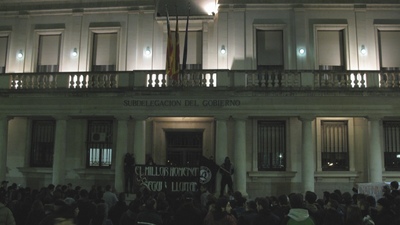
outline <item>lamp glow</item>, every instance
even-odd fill
[[[145,55],[150,56],[151,55],[151,51],[150,47],[146,47],[145,51]]]
[[[204,9],[208,15],[215,15],[218,11],[218,7],[219,5],[214,2],[211,2],[204,6]]]
[[[77,48],[74,48],[71,54],[74,58],[75,57],[78,55]]]
[[[360,52],[362,55],[366,55],[367,53],[367,51],[364,45],[362,45],[361,48]]]
[[[300,48],[299,51],[300,56],[301,55],[305,55],[305,51],[306,52],[304,48]]]
[[[24,58],[23,57],[23,53],[22,50],[19,50],[17,54],[17,58],[20,59]]]
[[[220,54],[225,54],[226,52],[225,46],[223,44],[220,51],[222,53]]]

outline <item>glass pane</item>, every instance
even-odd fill
[[[286,149],[285,126],[285,121],[259,121],[258,126],[257,142],[258,148],[258,168],[260,171],[273,170],[285,170],[286,164],[286,159],[285,155]]]

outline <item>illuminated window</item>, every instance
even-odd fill
[[[286,126],[285,121],[258,121],[257,128],[257,142],[258,170],[261,171],[282,170],[283,172],[286,168]]]
[[[53,163],[54,144],[55,136],[55,120],[34,120],[32,123],[31,146],[30,166],[35,167],[52,167]]]
[[[88,167],[97,167],[110,168],[112,163],[113,149],[113,135],[112,130],[113,122],[110,120],[90,120],[88,123],[88,128],[87,151],[87,163]]]
[[[321,121],[321,155],[322,171],[330,171],[332,170],[337,171],[349,171],[349,158],[348,127],[348,121]]]
[[[385,121],[383,122],[384,134],[384,155],[385,169],[388,171],[399,171],[400,169],[400,121]]]

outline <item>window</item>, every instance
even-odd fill
[[[257,126],[257,147],[258,171],[272,171],[274,170],[279,171],[284,171],[286,168],[286,128],[285,121],[258,121]]]
[[[202,155],[203,137],[203,131],[167,131],[165,135],[166,135],[167,149],[167,165],[178,166],[200,166],[200,159]]]
[[[318,59],[318,65],[320,70],[343,70],[346,68],[345,59],[344,31],[344,30],[317,30],[317,45],[318,53],[317,51]]]
[[[384,134],[384,157],[385,169],[388,171],[399,171],[400,169],[400,121],[385,121],[383,122]]]
[[[6,69],[7,56],[8,42],[8,36],[0,36],[0,74],[5,73]]]
[[[109,33],[93,33],[92,64],[92,71],[115,71],[117,62],[117,43],[118,33],[114,32]]]
[[[188,31],[187,52],[187,65],[186,69],[191,70],[191,69],[198,70],[202,69],[202,31]],[[183,55],[185,39],[185,32],[180,30],[179,34],[180,56],[180,65],[182,68],[183,60]],[[172,32],[172,37],[175,38],[175,32]]]
[[[33,120],[32,125],[31,150],[30,165],[33,167],[52,167],[53,163],[54,144],[55,136],[55,120]]]
[[[260,70],[284,70],[283,37],[283,30],[262,30],[256,29],[256,37],[257,69]]]
[[[58,72],[59,70],[60,51],[61,41],[61,34],[55,34],[51,35],[39,35],[39,40],[37,62],[37,66],[36,71],[39,72]]]
[[[381,69],[386,70],[396,70],[400,69],[400,47],[399,43],[400,35],[400,30],[378,30],[379,49],[380,65]]]
[[[348,125],[348,121],[327,121],[321,120],[321,162],[323,171],[345,171],[349,170],[349,160]]]
[[[113,147],[113,124],[112,120],[89,120],[88,123],[87,151],[87,163],[88,167],[110,168],[112,163]]]

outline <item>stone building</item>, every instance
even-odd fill
[[[187,1],[120,0],[21,0],[17,1],[2,0],[0,6],[0,179],[36,188],[50,184],[74,184],[89,187],[93,184],[113,184],[117,191],[123,191],[124,173],[124,157],[128,152],[134,154],[137,164],[144,164],[147,157],[152,157],[158,165],[190,165],[198,163],[200,156],[213,157],[219,165],[228,155],[235,165],[234,189],[252,197],[313,190],[320,194],[325,190],[339,189],[349,191],[359,183],[365,183],[400,180],[400,156],[400,4],[394,0],[341,1],[303,0],[270,1],[248,0],[191,0],[190,5],[187,68],[176,83],[166,75],[167,15],[168,10],[172,34],[176,32],[176,17],[178,22],[181,58],[182,65],[188,9]]]

